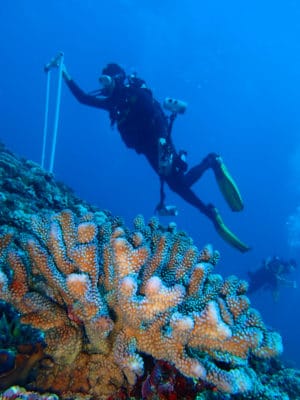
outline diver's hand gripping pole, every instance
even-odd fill
[[[44,66],[44,71],[47,72],[51,69],[53,68],[57,68],[61,65],[63,58],[64,55],[63,52],[59,52],[55,57],[51,59],[51,61]]]

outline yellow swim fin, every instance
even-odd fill
[[[217,231],[222,238],[228,243],[243,253],[249,251],[250,247],[244,243],[226,227],[217,209],[215,207],[213,211],[214,212],[214,216],[213,220],[212,220]]]
[[[243,208],[243,202],[238,188],[235,182],[231,176],[221,157],[216,158],[216,164],[213,168],[218,185],[226,201],[232,210],[233,211],[241,211]]]

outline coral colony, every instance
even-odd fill
[[[146,224],[141,216],[135,217],[133,230],[128,229],[118,220],[103,213],[101,221],[90,211],[79,217],[70,209],[59,212],[34,216],[27,232],[19,235],[5,231],[0,238],[0,298],[15,307],[21,316],[21,322],[43,331],[45,344],[45,358],[35,373],[31,387],[56,393],[63,397],[72,397],[79,393],[94,399],[106,399],[125,387],[133,387],[145,372],[147,359],[151,358],[156,365],[153,372],[144,383],[143,392],[150,391],[147,387],[166,366],[188,378],[207,385],[224,394],[240,394],[254,391],[261,383],[249,361],[250,357],[260,360],[272,358],[282,351],[281,337],[266,328],[258,312],[251,307],[247,295],[247,283],[234,276],[224,279],[213,271],[220,255],[208,245],[200,252],[186,233],[177,230],[174,223],[163,229],[154,217]]]

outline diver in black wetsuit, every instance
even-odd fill
[[[280,286],[283,286],[291,288],[297,288],[297,282],[293,280],[288,280],[285,276],[295,271],[297,265],[296,261],[292,259],[288,261],[276,256],[270,257],[263,261],[261,265],[257,270],[253,271],[248,271],[249,279],[249,288],[247,292],[249,295],[260,290],[270,290],[272,293],[274,301],[278,300]]]
[[[139,154],[144,154],[152,167],[159,176],[161,184],[160,201],[155,210],[161,215],[176,215],[173,208],[165,205],[164,183],[166,182],[172,191],[176,193],[208,217],[213,223],[219,234],[228,242],[242,252],[249,250],[248,246],[241,242],[224,224],[216,208],[211,204],[205,205],[192,190],[191,186],[200,179],[202,175],[207,169],[211,168],[215,174],[216,179],[226,200],[233,211],[239,211],[243,209],[243,203],[237,187],[219,155],[213,153],[209,154],[200,164],[187,171],[188,167],[185,159],[186,151],[176,152],[171,136],[172,125],[178,112],[183,112],[177,106],[169,117],[165,114],[159,102],[154,99],[151,91],[146,86],[145,81],[134,76],[127,77],[123,69],[119,65],[111,63],[107,65],[103,70],[99,79],[102,89],[86,94],[72,79],[64,64],[62,70],[64,79],[73,94],[80,103],[108,111],[112,126],[116,124],[123,140],[127,147],[132,148]]]

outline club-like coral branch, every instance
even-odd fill
[[[90,213],[79,220],[71,211],[66,210],[57,214],[34,218],[31,233],[20,239],[21,247],[13,245],[11,235],[3,235],[0,239],[0,297],[14,305],[20,313],[23,321],[43,330],[47,347],[44,351],[52,358],[52,364],[38,371],[36,383],[45,390],[57,390],[63,397],[81,391],[97,399],[101,399],[114,393],[123,384],[133,385],[138,377],[144,373],[144,354],[170,363],[186,376],[200,379],[227,393],[251,392],[255,385],[255,374],[249,363],[249,357],[269,358],[279,353],[282,348],[280,336],[268,330],[246,296],[247,285],[234,276],[225,280],[213,271],[220,255],[208,245],[200,252],[188,236],[172,227],[168,230],[162,229],[154,218],[147,226],[141,217],[136,218],[134,232],[120,225],[116,226],[109,219],[98,226]]]

